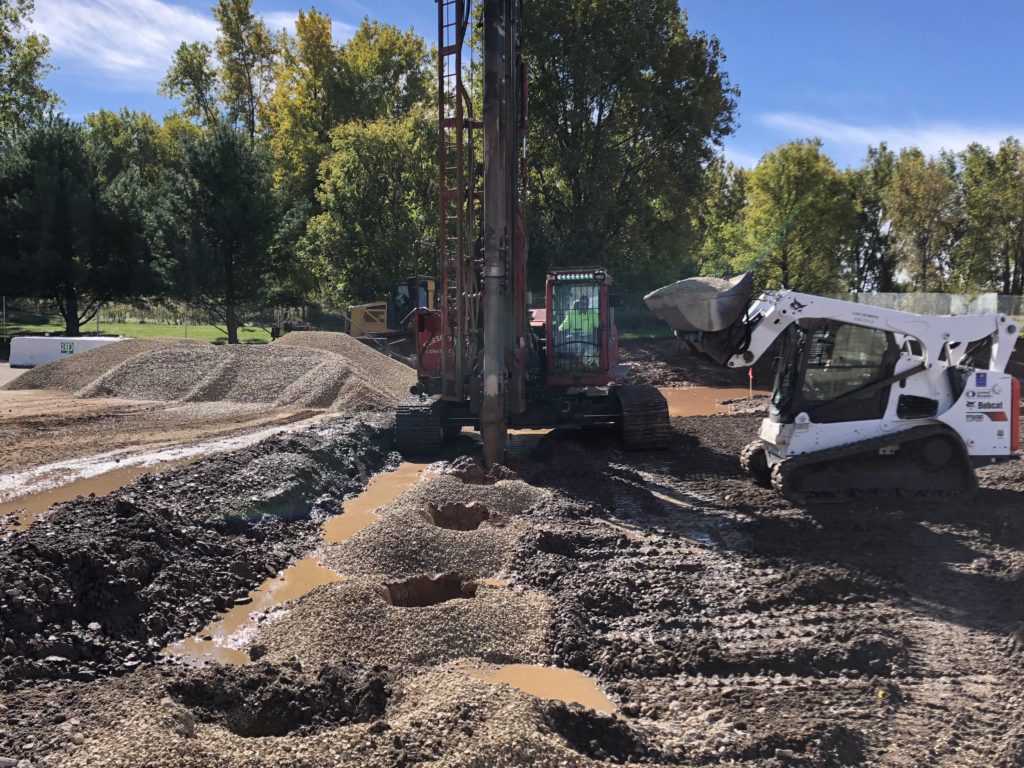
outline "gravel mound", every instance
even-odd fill
[[[502,571],[514,554],[518,540],[527,528],[513,518],[546,499],[548,494],[519,481],[503,481],[491,486],[468,485],[449,475],[441,475],[422,480],[393,502],[377,512],[381,518],[342,544],[328,545],[323,558],[326,565],[341,574],[351,576],[381,576],[406,578],[425,573],[443,573],[457,571],[470,578],[493,577]],[[454,530],[438,526],[430,521],[431,504],[436,509],[448,509],[457,504],[483,506],[490,517],[473,530]]]
[[[362,487],[368,473],[387,461],[388,421],[378,416],[376,422],[354,420],[284,437],[274,437],[250,447],[157,475],[149,475],[107,497],[83,498],[56,506],[50,515],[0,546],[0,688],[28,679],[53,678],[91,680],[100,675],[125,673],[154,658],[162,646],[200,628],[213,616],[307,550],[319,534],[319,520],[337,508],[345,496]]]
[[[331,337],[329,349],[299,344],[243,345],[223,346],[174,340],[132,340],[119,342],[34,369],[9,385],[20,389],[49,388],[71,392],[82,397],[112,397],[138,400],[264,404],[290,408],[319,408],[345,412],[362,409],[391,407],[407,395],[416,378],[415,371],[341,334],[314,334]]]
[[[7,384],[2,389],[14,390],[29,389],[52,389],[70,392],[77,392],[125,362],[143,354],[159,350],[186,350],[192,348],[202,349],[213,346],[201,341],[181,339],[127,339],[73,355],[33,368]]]
[[[390,605],[382,583],[352,580],[321,586],[299,599],[283,617],[264,623],[253,643],[266,649],[265,661],[283,663],[294,657],[306,668],[343,663],[377,666],[428,665],[468,657],[499,663],[544,661],[544,638],[550,624],[548,601],[540,594],[479,585],[473,598],[458,598],[423,607],[407,608]]]

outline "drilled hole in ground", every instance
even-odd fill
[[[426,513],[426,517],[433,525],[446,529],[458,531],[470,531],[478,529],[483,522],[491,519],[490,513],[485,505],[474,501],[467,504],[456,502],[439,505],[429,504]]]
[[[476,597],[477,585],[474,581],[466,580],[458,573],[435,577],[421,576],[399,582],[386,584],[386,599],[392,605],[398,607],[425,607],[457,599],[467,599]]]

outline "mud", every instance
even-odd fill
[[[469,459],[448,466],[375,509],[375,519],[343,542],[323,544],[322,564],[344,577],[274,608],[238,648],[259,659],[252,665],[197,670],[136,664],[133,673],[83,682],[66,673],[51,682],[23,680],[0,697],[0,756],[58,765],[237,766],[597,766],[632,762],[661,765],[1018,767],[1024,763],[1024,465],[1018,462],[979,470],[982,489],[973,503],[800,509],[746,480],[737,453],[757,430],[757,415],[673,418],[673,442],[667,453],[623,453],[610,435],[551,434],[505,469],[487,473]],[[243,600],[270,572],[230,589],[214,576],[239,561],[268,566],[308,555],[319,534],[316,523],[389,457],[371,428],[323,446],[315,440],[248,456],[244,463],[181,468],[175,494],[191,481],[197,490],[183,495],[189,537],[161,527],[160,479],[124,496],[150,516],[123,515],[105,529],[130,541],[168,534],[157,554],[176,553],[195,581],[173,572],[162,583],[187,617],[170,633],[140,632],[147,642],[193,633],[217,611],[211,596]],[[223,478],[244,471],[263,500],[294,495],[267,480],[300,476],[328,498],[302,495],[308,513],[289,523],[266,511],[250,517],[232,511],[249,494]],[[50,600],[35,638],[63,637],[87,616]],[[84,538],[59,511],[14,538],[55,548],[44,527],[65,519],[60,534],[77,542]],[[83,527],[97,526],[88,504],[118,516],[114,499],[74,503]],[[341,451],[364,467],[320,473],[324,452]],[[110,558],[108,584],[131,578],[131,554]],[[116,636],[141,659],[134,623]],[[193,550],[196,541],[223,547],[226,554],[204,559]],[[45,565],[59,573],[71,551],[58,547]],[[1,550],[2,589],[14,586]],[[563,676],[549,689],[524,679]],[[50,591],[81,599],[63,580]],[[218,526],[209,521],[215,513],[241,522]],[[261,500],[259,510],[295,507]],[[586,680],[590,686],[586,701],[575,686]],[[96,548],[113,552],[108,538]]]
[[[154,659],[161,646],[203,626],[217,611],[246,598],[248,591],[308,549],[318,534],[319,523],[388,459],[389,421],[373,418],[339,423],[295,435],[272,438],[245,449],[161,474],[148,475],[107,497],[83,498],[54,507],[48,516],[0,545],[0,585],[4,585],[0,613],[2,685],[9,689],[21,681],[42,678],[94,679],[99,675],[122,674]]]

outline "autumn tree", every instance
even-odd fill
[[[770,288],[787,288],[814,293],[832,293],[841,289],[841,254],[844,241],[849,235],[854,214],[852,196],[832,161],[821,150],[821,141],[814,139],[789,143],[765,155],[749,176],[747,186],[747,206],[744,213],[742,247],[733,262],[738,271],[754,270],[757,283]]]
[[[741,250],[742,226],[746,203],[747,171],[719,157],[709,165],[704,180],[703,192],[694,208],[693,227],[698,243],[695,253],[695,264],[682,265],[681,275],[699,272],[711,276],[731,276],[735,269],[733,261],[737,253]]]
[[[950,157],[927,158],[919,148],[901,150],[885,195],[885,203],[892,229],[892,236],[901,269],[907,274],[914,289],[921,291],[946,291],[949,276],[950,257],[956,244],[961,223],[957,190]]]
[[[252,0],[219,0],[212,10],[219,30],[215,45],[219,66],[218,75],[221,86],[220,95],[227,108],[229,119],[243,125],[252,142],[258,129],[260,109],[269,96],[273,79],[274,47],[270,33],[263,19],[252,12]]]
[[[217,100],[218,82],[212,47],[204,42],[182,42],[174,54],[169,71],[161,82],[158,91],[160,95],[181,100],[185,117],[209,124],[215,122],[220,116]]]
[[[333,40],[331,19],[314,10],[307,13],[300,11],[296,23],[296,37],[282,35],[280,55],[275,71],[275,88],[265,110],[275,168],[275,178],[286,197],[297,203],[312,202],[317,182],[317,170],[330,149],[330,131],[346,117],[347,100],[345,72],[341,48]]]
[[[426,114],[419,113],[397,121],[389,118],[366,123],[354,122],[340,126],[333,134],[333,150],[321,169],[322,183],[316,195],[323,212],[312,219],[303,245],[306,257],[319,277],[325,293],[340,298],[367,300],[385,295],[397,277],[437,268],[432,259],[433,248],[421,245],[424,241],[432,244],[436,236],[436,130]]]
[[[347,92],[347,119],[372,120],[388,117],[399,119],[409,115],[415,108],[429,102],[434,86],[434,75],[426,42],[411,30],[403,32],[393,26],[365,19],[345,46],[343,53]]]

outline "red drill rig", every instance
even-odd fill
[[[654,386],[617,384],[629,369],[619,364],[611,275],[600,266],[555,270],[546,277],[545,309],[529,310],[526,286],[527,248],[525,214],[528,69],[522,58],[521,0],[483,0],[483,120],[474,115],[474,102],[463,78],[474,0],[437,0],[439,21],[438,84],[440,147],[440,306],[434,310],[420,309],[415,318],[419,382],[397,411],[396,442],[400,450],[413,456],[439,452],[443,440],[468,426],[481,430],[486,464],[503,462],[508,428],[544,428],[598,426],[617,428],[627,449],[663,448],[669,440],[668,403]]]

